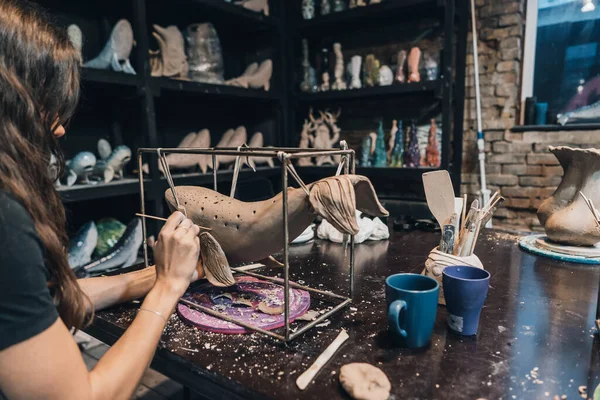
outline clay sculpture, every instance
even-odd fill
[[[564,171],[564,175],[554,194],[543,202],[537,212],[540,223],[544,228],[549,239],[558,243],[576,246],[592,246],[600,241],[600,231],[590,213],[588,207],[583,199],[579,194],[580,191],[595,204],[600,204],[600,186],[598,180],[600,165],[600,149],[577,149],[563,146],[555,147],[550,146],[549,150],[556,156]]]
[[[397,59],[397,65],[396,78],[395,76],[396,81],[400,83],[404,83],[406,80],[405,68],[405,64],[407,56],[407,52],[404,50],[402,50],[398,52]]]
[[[74,24],[70,24],[67,29],[67,33],[71,42],[81,56],[81,52],[83,43],[83,35],[81,30],[78,25]]]
[[[109,142],[105,139],[99,139],[97,143],[97,150],[101,160],[105,160],[109,157],[112,152],[112,147]]]
[[[131,74],[136,74],[130,63],[129,58],[134,43],[132,27],[128,20],[122,19],[116,23],[106,44],[103,50],[96,58],[84,63],[84,67],[96,69],[107,69],[111,68],[115,71]]]
[[[247,142],[247,132],[244,126],[238,126],[235,130],[231,129],[225,132],[219,142],[214,148],[226,147],[231,148],[236,148],[243,145]],[[208,166],[209,168],[218,170],[220,164],[230,164],[234,162],[237,156],[216,156],[216,166],[213,168],[212,156],[208,156]]]
[[[90,183],[89,178],[93,171],[96,163],[96,158],[94,154],[90,152],[85,151],[79,153],[71,160],[67,162],[67,166],[76,174],[77,178],[77,182],[82,183]]]
[[[360,77],[361,68],[362,60],[361,56],[356,55],[351,58],[351,80],[350,89],[359,89],[362,87],[362,83]]]
[[[246,88],[247,87],[254,89],[258,89],[262,88],[266,91],[270,91],[270,80],[272,75],[273,69],[273,64],[271,59],[266,59],[260,64],[258,68],[254,73],[249,75],[244,78],[247,84]],[[242,79],[243,77],[237,78]]]
[[[331,11],[331,6],[329,2],[329,0],[321,0],[321,2],[320,11],[321,15],[326,15],[330,13]]]
[[[115,148],[105,160],[97,161],[94,167],[94,175],[102,177],[106,184],[114,179],[121,179],[123,176],[123,169],[131,159],[132,153],[129,147],[122,145]]]
[[[334,74],[335,80],[331,87],[334,90],[343,90],[347,88],[345,81],[343,79],[344,65],[343,56],[340,43],[334,43],[333,47],[334,51],[335,59],[335,65]]]
[[[82,226],[75,235],[69,242],[68,247],[68,262],[71,269],[81,266],[90,262],[92,254],[97,244],[98,236],[98,231],[96,225],[92,220]]]
[[[332,149],[334,144],[335,144],[339,141],[341,130],[336,124],[341,112],[340,108],[335,115],[327,111],[325,112],[319,111],[321,118],[319,119],[320,123],[317,126],[315,134],[314,148],[319,149]],[[320,166],[324,164],[336,164],[339,160],[339,156],[320,156],[316,157],[316,165]],[[317,121],[310,115],[312,122],[316,123]],[[332,132],[334,136],[330,136]]]
[[[437,130],[435,120],[431,118],[431,125],[428,138],[428,144],[426,150],[426,166],[433,167],[439,167],[441,163],[440,156],[440,152],[438,148],[437,134]]]
[[[385,373],[380,369],[368,363],[352,363],[341,366],[339,378],[340,383],[346,392],[355,400],[386,400],[390,397],[391,384]]]
[[[178,78],[187,78],[189,68],[184,48],[184,41],[183,36],[177,27],[173,25],[165,28],[155,24],[153,26],[154,30],[152,34],[156,39],[160,49],[156,51],[150,51],[150,58],[151,76],[160,77],[160,76]]]
[[[256,73],[259,67],[258,63],[254,62],[247,66],[244,72],[238,77],[225,81],[225,84],[233,86],[237,86],[241,87],[248,88],[248,78]]]
[[[268,157],[248,157],[247,164],[253,169],[255,169],[257,164],[266,164],[270,167],[274,167],[274,163],[272,158]],[[249,148],[256,148],[263,147],[264,142],[264,138],[262,132],[256,132],[252,137],[249,144]]]
[[[421,157],[418,142],[417,132],[416,125],[416,121],[413,119],[411,122],[409,133],[409,142],[407,150],[404,154],[404,160],[407,167],[419,167]]]
[[[211,228],[210,233],[201,233],[201,251],[205,269],[210,270],[213,277],[206,275],[212,284],[231,285],[234,281],[226,261],[234,263],[265,260],[284,247],[284,239],[281,231],[283,224],[283,196],[280,192],[274,198],[259,202],[242,202],[207,188],[190,186],[177,186],[176,191],[180,205],[186,208],[187,216],[198,225]],[[365,176],[351,175],[342,175],[323,179],[308,186],[308,194],[301,188],[287,188],[289,234],[290,240],[299,236],[313,221],[317,215],[323,217],[342,233],[355,235],[360,231],[355,216],[356,209],[373,216],[388,216],[387,212],[380,203],[371,182]],[[168,189],[165,194],[166,202],[172,211],[178,209],[172,190]],[[205,263],[213,259],[222,260],[216,266]],[[223,253],[228,259],[223,261]]]
[[[419,67],[421,55],[421,50],[417,47],[413,47],[410,51],[408,58],[408,71],[409,73],[408,78],[408,82],[420,82],[420,78]]]
[[[299,148],[307,149],[314,145],[314,135],[311,133],[315,131],[315,124],[305,119],[304,121],[303,128],[301,132],[300,139]],[[308,157],[303,157],[305,158],[301,158],[297,161],[298,166],[309,166],[313,165],[312,159]],[[312,109],[311,112],[312,115]]]
[[[239,1],[235,3],[249,10],[257,12],[263,12],[264,15],[269,16],[269,7],[268,0],[242,0],[244,1]]]

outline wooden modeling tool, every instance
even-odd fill
[[[310,383],[322,368],[333,356],[339,348],[349,337],[348,333],[343,329],[336,338],[315,361],[306,371],[297,378],[296,384],[300,390],[304,390]]]
[[[598,227],[600,227],[600,215],[598,211],[595,207],[592,201],[588,198],[580,191],[579,192],[580,196],[584,199],[584,201],[590,210]]]
[[[459,235],[459,243],[456,249],[455,255],[462,256],[468,256],[468,249],[470,249],[474,234],[475,230],[475,225],[477,214],[478,209],[479,211],[479,200],[475,199],[472,203],[468,214],[463,223],[461,231]]]
[[[459,197],[454,199],[454,213],[456,216],[455,221],[455,225],[454,223],[456,235],[458,235],[460,231],[460,224],[461,218],[460,218],[463,212],[464,208],[464,199],[461,197]]]
[[[149,215],[139,213],[135,213],[136,216],[148,218],[157,220],[162,221],[167,221],[167,219],[166,218]],[[200,228],[201,229],[210,231],[211,229],[211,228],[199,226]]]
[[[463,226],[465,221],[467,209],[467,196],[465,193],[463,196],[463,207],[461,215],[461,227]],[[461,228],[460,230],[462,230]]]
[[[442,229],[446,221],[451,217],[454,212],[455,204],[455,197],[453,188],[449,173],[445,170],[438,171],[428,172],[422,175],[423,183],[428,207]]]

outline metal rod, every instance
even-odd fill
[[[348,299],[338,305],[331,310],[322,315],[315,320],[307,324],[295,332],[290,338],[290,341],[294,339],[298,336],[304,333],[319,323],[325,320],[334,314],[338,312],[353,301],[350,299]]]
[[[178,302],[192,308],[199,310],[213,316],[234,324],[250,329],[281,340],[286,340],[283,336],[263,329],[238,320],[227,315],[220,313],[208,308],[184,299],[180,299]]]
[[[149,215],[144,214],[140,213],[135,213],[135,215],[140,217],[153,219],[161,221],[167,221],[167,218],[160,217]],[[212,228],[204,227],[203,226],[199,226],[200,229],[207,230],[209,231],[213,229]]]
[[[217,189],[217,167],[216,162],[217,156],[216,158],[216,153],[213,152],[212,155],[213,176],[213,189],[216,193]]]
[[[354,286],[355,264],[355,238],[353,234],[350,238],[350,273],[349,271],[350,277],[350,298],[353,299],[354,297]],[[350,158],[350,168],[351,174],[355,174],[355,152],[352,150],[349,156]]]
[[[289,285],[294,288],[299,289],[305,290],[311,292],[328,296],[345,300],[349,297],[336,294],[331,292],[313,288],[306,286],[301,285],[294,282],[290,282]],[[256,273],[250,272],[241,268],[245,267],[232,267],[231,270],[240,273],[248,275],[253,277],[260,278],[282,285],[285,281],[280,278],[276,278]]]
[[[285,325],[285,337],[286,341],[290,341],[289,300],[289,288],[290,284],[289,279],[289,232],[288,209],[288,195],[287,191],[288,187],[288,171],[289,159],[287,154],[284,154],[282,158],[282,179],[283,201],[283,223],[284,245],[283,259],[284,265],[284,303]]]
[[[138,176],[140,187],[140,207],[143,214],[145,214],[145,204],[144,183],[142,167],[142,153],[138,151]],[[143,247],[143,250],[145,267],[149,266],[148,254],[147,243],[147,231],[146,222],[144,218],[142,218]]]
[[[269,149],[265,150],[252,149],[244,148],[239,150],[235,149],[229,150],[217,149],[183,148],[161,148],[161,153],[165,154],[198,154],[230,156],[247,156],[269,158],[276,158],[278,152]],[[321,155],[342,155],[347,154],[352,150],[341,150],[325,150],[309,151],[293,153],[288,153],[288,158],[295,158],[313,157]],[[146,152],[143,148],[139,151]]]
[[[196,148],[192,147],[178,148],[161,148],[161,151],[165,153],[180,153],[203,154],[212,154],[214,153],[224,155],[231,152],[242,153],[251,153],[255,154],[257,152],[267,154],[270,156],[276,157],[279,152],[283,152],[291,154],[306,153],[342,152],[348,153],[354,151],[350,149],[332,149],[330,150],[314,148],[297,148],[275,147],[244,147],[239,150],[235,147],[203,148]],[[139,148],[137,152],[150,153],[156,153],[156,148]]]

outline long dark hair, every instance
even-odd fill
[[[57,159],[60,174],[64,167],[64,160],[53,132],[57,126],[66,123],[74,111],[79,98],[79,78],[81,58],[71,43],[65,30],[53,25],[38,7],[24,0],[0,0],[0,187],[10,193],[22,204],[32,217],[37,232],[45,248],[45,261],[51,275],[49,286],[53,289],[54,297],[60,316],[68,327],[81,328],[90,316],[87,312],[89,301],[80,288],[68,264],[65,250],[67,242],[65,210],[48,172],[49,159],[53,153]]]

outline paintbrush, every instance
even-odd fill
[[[139,213],[135,213],[136,216],[148,218],[157,220],[162,221],[167,221],[167,219],[166,218],[149,215]],[[212,230],[212,229],[207,227],[199,226],[200,229],[207,230]]]

